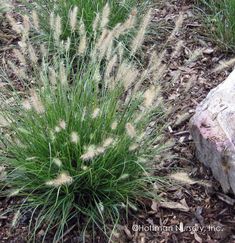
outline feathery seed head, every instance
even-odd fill
[[[98,56],[100,60],[103,58],[107,50],[109,50],[110,46],[111,44],[112,46],[114,35],[114,31],[107,31],[107,36],[106,34],[104,38],[101,43],[101,44],[98,48],[99,52],[99,56]]]
[[[16,49],[13,50],[14,54],[23,65],[26,65],[26,60],[24,56],[21,52],[20,50]]]
[[[62,165],[62,161],[61,160],[57,158],[53,158],[53,163],[59,167],[63,166]]]
[[[100,113],[100,109],[99,108],[95,108],[94,112],[93,110],[92,118],[94,119],[98,117]]]
[[[118,53],[119,61],[121,62],[123,58],[124,49],[121,43],[118,43],[117,51]]]
[[[135,9],[137,8],[133,9],[127,20],[120,26],[120,30],[119,35],[125,32],[125,31],[129,30],[135,26],[136,21],[137,9]]]
[[[111,58],[114,47],[113,46],[113,39],[112,39],[106,52],[106,60],[110,60],[110,58]]]
[[[159,94],[160,90],[156,88],[156,87],[152,85],[149,89],[145,91],[144,96],[144,106],[147,108],[149,108],[152,104],[154,100],[155,99],[157,94]]]
[[[61,131],[61,128],[57,126],[55,128],[55,132],[58,133]]]
[[[64,130],[66,129],[66,122],[64,120],[60,120],[59,125],[60,128]]]
[[[45,109],[42,103],[42,102],[38,96],[35,90],[31,90],[31,103],[33,107],[38,114],[41,114],[45,112]]]
[[[105,72],[105,79],[108,79],[109,78],[112,71],[117,61],[117,55],[115,54],[110,60],[107,65]]]
[[[61,18],[58,14],[55,19],[54,28],[54,37],[57,42],[58,42],[60,37],[62,33],[62,27]]]
[[[84,161],[88,161],[93,159],[96,155],[97,154],[95,149],[94,145],[90,145],[88,148],[86,153],[82,154],[80,158]]]
[[[37,12],[34,10],[32,12],[32,16],[33,24],[36,30],[39,31],[39,27],[40,29],[39,25],[40,26],[39,24],[39,20]]]
[[[131,54],[134,55],[138,49],[142,44],[143,43],[146,30],[146,29],[148,26],[151,19],[151,11],[152,13],[151,8],[145,16],[138,32],[135,38],[133,39],[132,44],[131,50]]]
[[[68,84],[67,79],[67,74],[66,69],[62,61],[60,64],[59,72],[60,74],[60,80],[62,85],[64,86]]]
[[[135,67],[131,66],[129,66],[128,70],[126,72],[124,77],[123,78],[123,82],[125,90],[128,90],[131,85],[135,82],[137,78],[139,73],[137,69]]]
[[[180,51],[182,48],[184,44],[184,42],[185,41],[181,40],[179,41],[178,41],[175,47],[174,51],[171,56],[172,59],[176,57],[180,52]]]
[[[67,53],[70,49],[71,43],[71,41],[70,37],[68,37],[65,43],[65,50]]]
[[[221,62],[221,64],[220,64],[216,67],[214,68],[212,72],[215,73],[213,72],[218,72],[222,71],[227,68],[231,67],[235,65],[235,58],[231,58],[233,59],[230,59],[226,61]]]
[[[119,66],[118,71],[116,77],[116,81],[118,81],[122,80],[124,76],[128,69],[128,64],[126,62],[122,62]]]
[[[26,110],[31,110],[32,107],[30,101],[28,100],[24,100],[22,104],[23,108]]]
[[[108,2],[103,9],[102,16],[100,24],[101,29],[105,28],[107,25],[109,21],[110,10]]]
[[[130,138],[134,138],[136,136],[136,132],[134,126],[130,123],[126,123],[125,127],[128,135]]]
[[[30,28],[30,23],[29,25],[30,22],[29,17],[25,15],[23,17],[23,29],[24,35],[28,36],[28,35]]]
[[[67,172],[63,172],[61,173],[57,176],[58,177],[54,179],[46,182],[45,184],[48,186],[55,187],[59,187],[64,185],[68,185],[72,184],[73,180],[73,179]]]
[[[80,36],[81,36],[85,34],[86,34],[85,25],[82,19],[81,19],[79,23],[79,32]]]
[[[50,26],[51,30],[54,30],[55,28],[55,17],[54,12],[51,12],[50,15]]]
[[[102,146],[96,148],[96,155],[99,155],[104,153],[105,151],[105,147],[100,147]]]
[[[118,82],[122,81],[125,89],[125,91],[127,91],[131,85],[135,82],[139,74],[138,70],[132,65],[130,63],[122,62],[118,69],[118,71],[115,79],[116,79],[117,83]]]
[[[34,65],[35,64],[39,61],[38,60],[37,55],[35,51],[35,50],[31,44],[29,44],[28,47],[29,48],[28,51],[30,59]]]
[[[98,48],[99,49],[103,42],[106,37],[107,39],[107,37],[109,33],[108,29],[104,28],[106,29],[103,29],[101,34],[99,38],[96,43],[96,48]]]
[[[181,29],[184,19],[184,17],[183,13],[180,13],[180,14],[176,21],[175,26],[175,27],[171,33],[171,34],[168,39],[167,42],[171,41],[175,36],[176,34],[179,30],[180,29]]]
[[[77,22],[78,8],[79,7],[75,6],[70,13],[70,26],[73,33],[75,31]]]
[[[79,140],[79,136],[78,136],[77,132],[73,132],[72,131],[71,136],[70,138],[72,143],[77,144]]]
[[[87,161],[91,160],[95,157],[100,155],[104,153],[107,147],[107,146],[105,147],[104,145],[102,146],[95,147],[94,145],[90,145],[87,150],[87,152],[86,152],[80,157],[83,161]],[[110,141],[106,141],[106,144],[105,145],[109,145]]]
[[[87,40],[86,35],[83,35],[80,40],[78,51],[78,54],[83,55],[85,53],[87,44]]]
[[[100,18],[100,14],[98,13],[97,12],[95,19],[94,19],[92,27],[94,32],[96,33],[98,26]]]
[[[44,45],[42,43],[40,46],[40,51],[42,55],[42,57],[44,57],[48,56],[48,51]]]
[[[156,82],[160,80],[161,80],[165,73],[167,69],[167,65],[166,64],[162,64],[159,68],[158,71],[152,74],[152,79]]]
[[[49,79],[52,86],[55,86],[57,82],[57,75],[54,69],[53,68],[49,68]]]
[[[110,146],[110,144],[111,146],[114,141],[114,139],[110,137],[106,139],[105,139],[103,143],[103,147],[106,148]]]
[[[117,121],[114,121],[111,125],[111,129],[114,130],[116,130],[118,124]]]
[[[78,50],[78,54],[83,55],[85,53],[87,45],[87,41],[85,29],[85,26],[82,20],[80,22],[80,37]]]

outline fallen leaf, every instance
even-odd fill
[[[187,113],[181,114],[183,115],[179,115],[178,114],[177,119],[175,122],[174,127],[177,127],[181,125],[185,122],[190,119],[191,115],[192,114],[190,114],[186,112]]]
[[[183,184],[188,185],[198,184],[206,187],[212,187],[211,183],[209,181],[195,180],[191,179],[187,173],[185,172],[176,172],[176,173],[169,175],[169,179],[170,178]]]
[[[195,231],[194,233],[194,237],[197,242],[202,243],[202,238],[200,237],[199,236]]]
[[[185,199],[186,198],[184,198],[180,200],[180,203],[186,207],[189,208]]]
[[[163,208],[171,209],[176,210],[178,210],[184,212],[189,212],[190,209],[188,209],[190,208],[180,203],[174,202],[170,201],[172,202],[160,202],[159,206]]]
[[[178,181],[184,184],[187,184],[191,185],[196,183],[197,181],[192,180],[188,175],[187,173],[183,172],[177,172],[168,176],[170,177],[170,178],[174,180]]]
[[[215,51],[211,48],[210,48],[203,50],[204,55],[205,54],[209,54],[208,55],[213,53]]]
[[[217,197],[224,202],[228,204],[233,206],[235,202],[235,199],[232,198],[226,195],[221,193],[217,193]]]
[[[155,211],[158,211],[159,205],[160,204],[155,201],[152,201],[151,209]]]
[[[124,228],[123,229],[128,238],[128,239],[132,239],[133,238],[133,234],[132,236],[131,231],[126,227],[128,226],[124,226]]]

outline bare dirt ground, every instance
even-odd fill
[[[115,242],[150,242],[154,243],[173,242],[200,242],[235,242],[235,216],[234,201],[231,195],[224,195],[220,187],[213,179],[210,173],[194,156],[194,146],[188,130],[188,121],[193,114],[197,105],[207,94],[213,88],[223,81],[228,75],[230,70],[226,70],[220,73],[211,73],[212,69],[222,60],[229,59],[230,55],[221,51],[202,34],[203,29],[201,20],[192,1],[182,0],[172,0],[155,7],[152,24],[153,33],[146,42],[146,51],[149,52],[153,49],[161,49],[168,35],[166,29],[158,30],[159,22],[170,29],[180,12],[184,15],[183,27],[178,31],[176,40],[168,45],[164,60],[168,65],[168,70],[163,83],[164,97],[172,107],[169,126],[166,132],[167,136],[176,142],[171,151],[174,157],[157,166],[155,175],[165,175],[177,171],[187,172],[193,181],[188,181],[188,183],[170,186],[162,191],[161,196],[169,203],[146,202],[146,207],[142,211],[132,212],[133,216],[129,222],[123,222],[119,227],[119,233],[115,235]],[[26,215],[16,228],[11,228],[12,219],[14,215],[9,214],[0,218],[0,242],[15,242],[20,243],[27,242],[26,235],[30,216]],[[0,41],[0,57],[11,57],[10,51],[6,50],[18,39],[6,30],[4,34],[11,35]],[[66,233],[64,242],[80,242],[81,238],[78,229],[74,228]],[[14,199],[0,199],[0,213],[5,211],[10,204],[15,203]],[[182,47],[173,58],[170,58],[176,43],[180,39],[183,43]],[[93,242],[105,242],[103,238],[98,235]],[[38,243],[44,233],[42,229],[38,234]],[[92,242],[88,235],[87,242]],[[191,58],[194,52],[194,59]],[[52,242],[48,238],[47,242]]]

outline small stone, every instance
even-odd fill
[[[204,55],[205,54],[209,54],[208,55],[213,53],[215,51],[211,48],[210,48],[203,50]]]

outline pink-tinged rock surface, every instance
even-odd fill
[[[232,191],[235,195],[235,69],[226,80],[218,86],[209,92],[208,96],[199,104],[194,115],[190,121],[190,131],[196,146],[196,155],[199,160],[212,170],[213,175],[220,183],[224,192]]]

